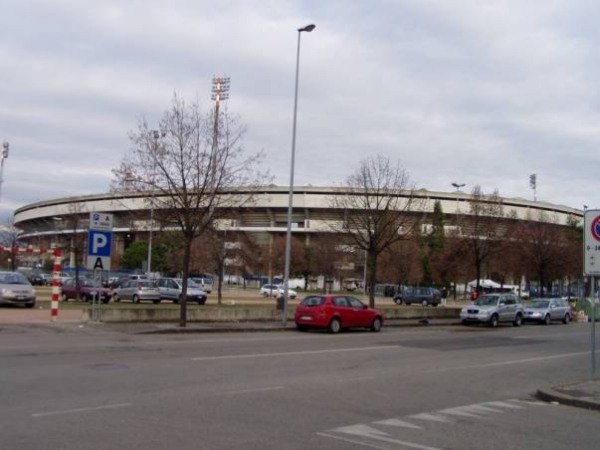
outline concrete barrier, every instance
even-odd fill
[[[196,308],[189,308],[187,312],[187,321],[192,322],[237,322],[260,321],[274,321],[281,320],[281,312],[272,307],[218,307],[207,306]],[[114,308],[102,306],[96,312],[99,321],[108,323],[121,322],[179,322],[180,309],[174,308],[165,309],[148,307]],[[383,313],[386,320],[448,319],[458,319],[460,315],[460,307],[432,307],[410,306],[398,306],[400,307],[379,308]],[[92,309],[86,309],[84,313],[85,320],[91,320]],[[288,313],[288,319],[292,321],[294,313],[294,307]]]

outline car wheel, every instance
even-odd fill
[[[269,293],[265,292],[263,292],[263,297],[269,297]]]
[[[198,301],[198,305],[200,305],[200,306],[205,304],[206,300],[207,299],[199,299]]]
[[[35,306],[35,302],[29,302],[31,303],[26,303],[25,306],[27,308],[33,308]]]
[[[493,314],[490,319],[489,323],[490,327],[495,328],[498,326],[498,316],[495,314]]]
[[[569,324],[570,320],[571,320],[570,315],[568,312],[567,315],[566,313],[563,319],[563,323],[565,324]]]
[[[120,299],[116,293],[114,295],[113,293],[113,298],[114,302],[120,302]]]
[[[61,300],[64,302],[68,302],[68,298],[66,294],[64,293],[62,293],[61,296]]]
[[[547,314],[544,318],[544,322],[543,320],[544,325],[550,325],[551,321],[551,318],[549,314]]]
[[[160,300],[153,300],[153,304],[159,304],[160,302]]]
[[[134,295],[132,298],[133,303],[140,303],[140,300],[138,295]]]
[[[381,330],[382,326],[382,322],[381,318],[377,317],[375,317],[371,325],[371,331],[375,332],[379,332]]]
[[[329,332],[334,334],[339,332],[341,329],[341,323],[339,319],[337,318],[333,318],[330,322],[328,328]]]
[[[425,298],[421,303],[423,307],[424,307],[428,306],[428,302]]]
[[[514,326],[517,327],[521,326],[523,322],[523,319],[521,314],[517,314],[513,323]]]
[[[471,325],[470,324],[470,322],[466,320],[463,320],[462,323],[462,325],[467,326]]]
[[[308,327],[304,325],[298,324],[296,324],[297,329],[300,331],[307,331]]]
[[[400,298],[394,298],[394,302],[398,305],[401,305],[402,303],[402,299]]]

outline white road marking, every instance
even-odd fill
[[[500,407],[511,409],[524,409],[524,407],[513,403],[502,401],[489,401],[491,402],[486,402],[483,404],[488,405]]]
[[[441,450],[437,448],[390,438],[388,434],[366,425],[359,424],[350,426],[337,428],[329,431],[330,432],[348,434],[377,440],[390,443],[399,444],[409,448],[424,450]],[[334,438],[339,438],[335,435],[321,433],[317,434]],[[354,442],[358,444],[363,444],[360,442]]]
[[[455,407],[437,411],[438,413],[443,414],[460,416],[465,417],[469,417],[474,418],[479,416],[467,410],[467,407]]]
[[[572,353],[553,355],[541,357],[532,358],[517,360],[511,360],[507,361],[483,364],[466,366],[444,368],[427,370],[426,373],[432,373],[453,371],[466,370],[499,366],[521,364],[554,359],[568,358],[577,356],[588,355],[590,352],[575,352],[577,353]]]
[[[409,418],[411,418],[421,420],[439,422],[446,423],[451,422],[451,420],[445,417],[439,415],[427,413],[421,413],[423,414],[418,414],[409,416]]]
[[[359,381],[372,380],[376,378],[373,376],[366,376],[364,377],[344,378],[340,378],[335,381],[340,382],[350,382]]]
[[[274,387],[270,387],[251,389],[235,391],[223,392],[222,391],[221,395],[232,395],[245,394],[261,392],[269,391],[278,390],[284,389],[284,386],[272,386]]]
[[[293,356],[304,355],[313,355],[346,352],[369,351],[393,349],[397,349],[401,346],[395,345],[391,346],[362,347],[352,348],[333,349],[325,350],[303,351],[292,352],[266,353],[235,355],[215,356],[199,357],[191,358],[192,361],[223,360],[232,359],[243,359],[265,357]]]
[[[108,409],[112,409],[129,407],[133,405],[132,403],[123,403],[119,404],[105,405],[93,407],[79,408],[66,410],[62,410],[52,411],[40,413],[33,413],[31,417],[42,417],[56,415],[70,414],[86,412],[91,412]]]
[[[402,427],[414,429],[422,429],[422,427],[413,424],[408,422],[397,419],[387,419],[387,420],[372,422],[373,424],[380,425],[385,425],[398,427]]]
[[[388,433],[374,427],[374,425],[423,430],[425,428],[395,417],[386,420],[376,421],[366,424],[357,424],[330,429],[323,432],[318,432],[317,435],[347,442],[366,447],[385,450],[389,449],[388,445],[380,448],[377,441],[399,445],[402,447],[425,450],[438,450],[434,447],[400,440]],[[451,416],[466,417],[476,419],[482,419],[485,415],[510,413],[510,410],[525,410],[527,403],[517,399],[510,399],[503,401],[492,401],[460,406],[407,416],[405,419],[409,419],[451,424],[455,422]],[[355,439],[349,438],[348,435],[358,437]],[[386,431],[393,431],[388,428]]]

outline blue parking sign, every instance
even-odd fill
[[[88,234],[88,256],[101,257],[110,257],[111,253],[111,249],[112,231],[106,231],[90,230]]]

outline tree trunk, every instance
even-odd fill
[[[186,327],[187,323],[187,283],[189,271],[189,264],[191,255],[192,239],[186,237],[184,252],[183,270],[182,279],[182,296],[180,300],[180,327]]]
[[[377,279],[377,256],[373,251],[369,251],[367,255],[367,260],[369,287],[369,307],[374,308],[375,306],[375,287]]]

